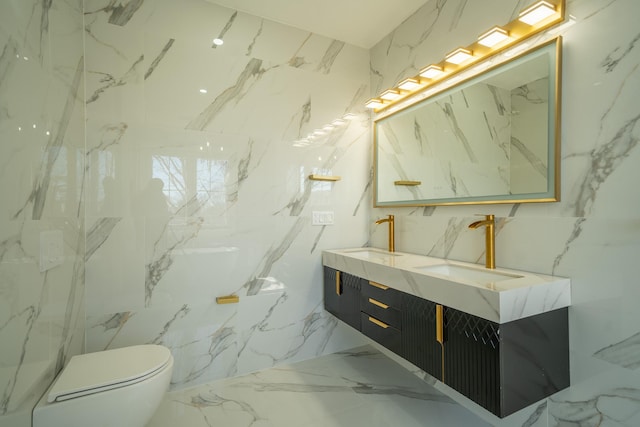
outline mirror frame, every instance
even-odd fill
[[[548,41],[539,44],[482,71],[465,78],[449,87],[445,85],[451,79],[445,79],[437,86],[446,86],[441,88],[436,88],[434,92],[425,97],[416,100],[417,96],[413,96],[408,100],[408,104],[391,113],[381,115],[373,120],[373,157],[374,165],[373,188],[373,199],[375,208],[388,207],[409,207],[432,206],[486,204],[524,203],[558,202],[560,198],[561,111],[562,85],[562,37],[558,36]],[[540,193],[528,193],[481,196],[470,196],[455,198],[445,198],[397,200],[380,202],[378,198],[378,123],[406,110],[424,104],[431,102],[433,98],[441,96],[450,91],[454,93],[461,86],[474,81],[480,81],[488,74],[500,68],[537,51],[546,48],[551,45],[555,45],[555,68],[550,70],[554,78],[553,91],[554,99],[549,98],[549,105],[554,102],[553,118],[548,116],[548,125],[547,156],[548,160],[547,177],[547,191]]]

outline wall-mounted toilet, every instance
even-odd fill
[[[156,410],[169,386],[173,365],[173,358],[168,348],[158,345],[140,345],[74,356],[58,376],[34,409],[33,414],[33,427],[143,427],[150,419]]]

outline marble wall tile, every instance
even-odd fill
[[[116,11],[110,1],[90,1],[85,3],[87,56],[87,269],[87,350],[91,351],[144,342],[162,343],[170,348],[176,360],[173,387],[183,387],[331,352],[361,343],[362,339],[322,310],[320,251],[326,248],[366,243],[370,177],[369,121],[362,106],[368,94],[368,51],[199,0],[180,3],[162,0],[142,2],[128,21],[111,22]],[[295,142],[348,113],[354,116],[323,135],[293,146]],[[311,221],[313,211],[334,211],[335,226],[314,226]],[[345,176],[337,183],[311,182],[306,177],[313,173]],[[235,293],[241,297],[238,306],[216,305],[215,297]],[[215,36],[226,40],[222,47],[211,44]],[[117,265],[117,273],[105,275]]]
[[[397,250],[483,263],[483,234],[466,228],[477,212],[497,215],[497,265],[572,277],[574,306],[571,313],[572,388],[504,420],[501,425],[587,425],[604,413],[611,425],[636,425],[637,318],[634,255],[637,251],[640,198],[632,185],[638,181],[638,105],[637,4],[630,0],[572,0],[567,7],[578,23],[563,31],[565,52],[562,139],[562,202],[549,204],[371,209],[371,169],[370,120],[362,108],[363,100],[472,40],[492,25],[510,20],[528,3],[521,0],[476,2],[462,0],[429,2],[370,51],[202,1],[121,1],[100,0],[39,2],[30,1],[0,5],[0,197],[0,333],[2,368],[0,375],[0,416],[23,419],[54,373],[69,356],[83,350],[86,300],[86,351],[147,342],[169,345],[176,359],[173,387],[183,387],[352,347],[362,342],[358,335],[322,311],[320,250],[366,244],[385,248],[386,228],[373,226],[373,220],[390,213],[397,215]],[[62,265],[41,274],[38,264],[40,232],[54,229],[63,231],[65,257]],[[297,147],[293,143],[349,112],[355,119]],[[336,226],[311,226],[312,211],[334,211]],[[338,183],[311,183],[304,178],[312,172],[343,176]],[[238,306],[217,306],[215,296],[235,292],[242,297]],[[211,45],[214,36],[226,40],[222,47]],[[575,418],[586,407],[587,418]]]
[[[496,264],[500,266],[568,277],[572,280],[572,305],[570,312],[571,388],[539,404],[540,416],[533,422],[524,410],[502,421],[506,425],[632,425],[637,422],[637,377],[638,315],[633,303],[638,297],[636,255],[640,240],[638,224],[640,210],[639,193],[632,188],[638,177],[639,106],[631,100],[639,90],[637,27],[631,17],[639,14],[638,4],[630,1],[568,1],[567,12],[576,18],[576,24],[561,31],[563,38],[561,202],[546,204],[531,204],[372,209],[370,222],[386,214],[396,214],[396,249],[484,264],[484,234],[466,228],[476,213],[496,214]],[[468,27],[469,33],[455,24],[471,19],[471,2],[458,1],[428,4],[372,49],[372,95],[391,85],[401,77],[414,74],[417,68],[439,60],[449,51],[472,42],[482,29],[511,20],[513,12],[527,5],[514,1],[474,14],[482,28]],[[375,247],[386,247],[386,228],[373,227],[369,243]],[[426,31],[416,20],[433,23]],[[606,26],[619,28],[615,33],[605,33]],[[540,42],[550,34],[537,37]],[[397,43],[400,37],[408,43]],[[427,48],[438,45],[440,50]]]
[[[392,86],[404,78],[414,76],[424,66],[442,61],[445,55],[458,47],[470,44],[476,40],[478,36],[494,25],[511,21],[521,9],[527,6],[527,2],[516,0],[503,1],[495,0],[481,2],[461,1],[439,1],[427,3],[371,49],[372,93],[379,93],[383,90]]]
[[[84,66],[82,32],[82,1],[3,2],[0,9],[0,196],[3,202],[0,211],[0,349],[0,425],[29,426],[31,410],[56,373],[71,356],[82,351],[84,346],[84,216],[82,200],[84,169]],[[42,238],[53,230],[63,254],[58,264],[46,270],[41,268]]]

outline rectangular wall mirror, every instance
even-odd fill
[[[374,205],[378,207],[537,202],[551,202],[559,200],[561,64],[561,51],[562,39],[558,37],[418,102],[374,121],[375,182]]]

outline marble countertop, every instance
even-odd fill
[[[571,305],[570,279],[566,278],[501,268],[489,270],[480,265],[400,252],[391,253],[376,248],[350,248],[323,251],[323,265],[369,280],[377,282],[398,290],[499,323],[505,323]],[[456,269],[450,275],[444,270]]]

